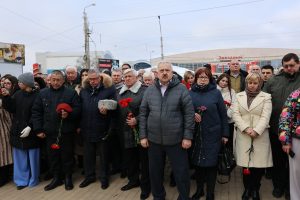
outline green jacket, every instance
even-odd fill
[[[282,109],[283,106],[289,95],[295,90],[299,88],[300,88],[300,72],[298,72],[292,76],[284,72],[274,76],[268,80],[265,84],[263,88],[263,91],[268,93],[271,94],[272,98],[272,112],[270,120],[270,134],[278,134],[278,127],[279,119]]]

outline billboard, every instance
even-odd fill
[[[98,65],[99,69],[109,69],[107,70],[115,69],[119,68],[119,60],[109,59],[98,59]]]
[[[9,63],[16,63],[20,64],[25,65],[25,46],[21,44],[16,44],[0,43],[0,62]]]

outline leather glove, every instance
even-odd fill
[[[31,129],[28,125],[27,127],[22,130],[20,137],[23,138],[28,137],[30,133]]]

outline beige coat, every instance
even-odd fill
[[[0,167],[2,167],[13,163],[12,152],[12,150],[9,139],[11,124],[12,126],[12,115],[8,112],[2,108],[2,105],[0,105]],[[0,98],[0,104],[2,104],[2,100]]]
[[[273,166],[271,149],[268,130],[270,117],[272,109],[271,95],[264,92],[260,92],[254,99],[249,109],[247,103],[247,97],[246,92],[241,92],[236,95],[236,103],[234,104],[233,119],[235,123],[234,142],[234,149],[237,162],[237,165],[244,167],[248,167],[249,153],[247,152],[251,145],[251,138],[247,134],[243,133],[244,130],[252,125],[254,130],[260,135],[255,138],[253,143],[254,147],[254,153],[251,153],[251,159],[249,167],[264,168]]]

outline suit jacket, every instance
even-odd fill
[[[249,109],[247,103],[247,95],[245,91],[236,94],[236,102],[234,105],[233,119],[235,123],[234,143],[234,147],[237,163],[237,165],[244,167],[248,167],[249,155],[248,149],[250,148],[251,144],[251,137],[244,133],[243,133],[248,127],[252,128],[257,132],[259,136],[253,140],[254,151],[251,155],[251,159],[249,167],[255,167],[260,168],[269,167],[273,166],[271,149],[269,137],[269,122],[272,110],[271,95],[264,92],[260,92],[254,99]]]

